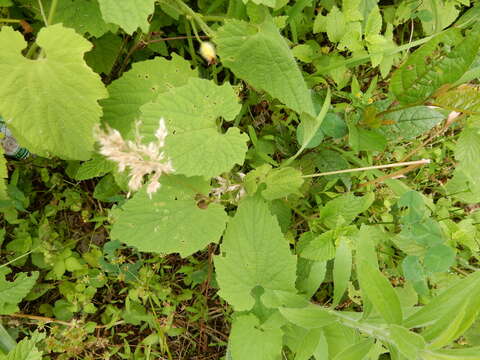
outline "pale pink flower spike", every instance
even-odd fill
[[[162,117],[159,122],[159,126],[155,133],[157,141],[151,142],[146,145],[142,143],[142,137],[139,131],[140,122],[136,122],[135,141],[124,140],[122,136],[117,130],[108,128],[107,131],[97,130],[97,138],[101,146],[100,153],[110,160],[115,161],[118,165],[119,171],[123,172],[126,168],[130,169],[130,179],[128,184],[130,191],[137,191],[142,187],[144,175],[151,175],[147,187],[147,194],[151,197],[161,186],[159,179],[162,174],[169,174],[175,171],[170,160],[166,158],[165,154],[161,150],[165,144],[165,139],[168,134],[164,119]]]

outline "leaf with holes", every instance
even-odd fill
[[[240,105],[232,87],[228,83],[218,87],[211,81],[200,79],[191,79],[186,85],[172,89],[167,94],[162,94],[153,102],[147,104],[141,108],[142,116],[142,133],[146,141],[153,140],[153,135],[158,125],[158,120],[161,116],[165,119],[169,133],[166,139],[165,151],[171,159],[174,168],[177,173],[189,176],[197,176],[212,177],[230,170],[236,164],[243,164],[247,147],[248,136],[241,134],[238,128],[229,128],[225,134],[220,133],[216,124],[216,119],[220,117],[228,121],[233,120],[240,110]]]
[[[119,240],[142,251],[166,254],[178,252],[182,257],[188,256],[212,243],[218,242],[227,222],[227,216],[222,206],[210,203],[206,209],[202,209],[197,206],[195,199],[195,194],[208,192],[209,183],[201,178],[187,178],[183,176],[170,175],[161,178],[161,187],[150,199],[144,189],[138,192],[119,209],[115,210],[113,214],[115,221],[111,234],[112,239]]]
[[[190,63],[176,54],[172,54],[172,59],[157,58],[135,63],[130,71],[123,74],[121,78],[114,81],[108,86],[109,98],[101,101],[104,111],[103,120],[114,128],[120,131],[123,135],[127,135],[135,121],[140,117],[140,107],[150,101],[154,100],[158,95],[163,93],[172,88],[186,84],[189,78],[197,77],[197,71],[191,69]]]

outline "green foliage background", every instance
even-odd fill
[[[19,143],[36,155],[22,161],[0,156],[0,360],[83,359],[384,360],[480,359],[480,256],[479,252],[480,152],[480,2],[472,0],[197,0],[0,0],[0,115]],[[159,147],[175,172],[159,176],[160,188],[152,194],[149,185],[154,175],[143,175],[140,191],[128,185]],[[138,165],[125,168],[105,152],[100,143],[101,129],[113,131]],[[163,144],[158,135],[159,119],[164,119],[168,133]],[[132,154],[133,147],[142,148],[144,155]],[[205,55],[206,41],[215,48]]]

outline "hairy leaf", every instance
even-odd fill
[[[55,12],[54,23],[63,23],[64,27],[69,27],[75,29],[80,34],[88,33],[93,36],[97,37],[101,36],[109,31],[116,32],[117,28],[115,25],[106,23],[102,17],[99,5],[97,0],[62,0],[64,1],[59,1]],[[51,5],[51,0],[43,3],[48,9]]]
[[[263,288],[264,293],[279,290],[295,292],[296,268],[296,258],[290,253],[288,242],[284,239],[275,217],[270,214],[267,204],[259,197],[243,199],[234,218],[229,222],[221,248],[222,254],[215,257],[215,263],[217,278],[220,288],[219,294],[233,306],[236,311],[250,310],[254,304],[254,299],[251,294],[252,290],[257,287]]]
[[[333,229],[341,225],[348,225],[361,213],[367,210],[374,201],[374,193],[369,193],[362,197],[356,197],[353,193],[349,192],[349,193],[341,195],[327,203],[320,212],[320,219],[328,228]]]
[[[230,351],[233,359],[269,360],[277,360],[281,353],[283,332],[280,328],[272,329],[265,329],[261,327],[258,319],[253,314],[239,315],[233,322],[230,337]]]
[[[112,239],[117,239],[142,251],[164,254],[177,252],[183,257],[190,255],[213,242],[218,242],[227,222],[227,216],[222,206],[215,204],[209,204],[207,209],[202,209],[196,205],[195,194],[208,192],[208,183],[200,178],[187,178],[183,176],[169,176],[161,177],[161,187],[150,199],[144,190],[137,193],[123,205],[122,209],[114,212],[115,221],[111,234]]]
[[[426,106],[417,106],[389,113],[383,116],[384,121],[390,124],[382,126],[378,129],[391,141],[399,141],[404,139],[409,140],[425,133],[441,122],[445,117],[437,111]]]
[[[218,46],[218,53],[223,64],[234,72],[236,76],[245,80],[255,87],[268,92],[272,96],[279,99],[289,107],[299,113],[305,112],[314,115],[313,105],[310,94],[302,75],[287,44],[269,16],[262,24],[250,24],[246,22],[235,20],[226,21],[225,25],[218,29],[215,40]]]
[[[458,29],[451,29],[436,36],[413,53],[403,65],[393,74],[390,86],[390,90],[400,102],[404,104],[419,103],[424,101],[443,85],[448,84],[452,84],[458,79],[467,71],[474,60],[480,46],[480,26],[477,26],[464,37],[461,36]]]
[[[108,96],[98,75],[91,71],[83,60],[83,54],[91,48],[90,43],[72,30],[57,24],[40,30],[37,42],[43,49],[45,56],[33,61],[22,56],[21,52],[26,45],[21,34],[8,27],[3,27],[0,33],[0,46],[5,49],[0,55],[0,76],[2,83],[0,90],[0,110],[15,138],[32,152],[44,156],[56,155],[66,159],[88,159],[93,148],[93,127],[98,121],[102,112],[97,100]]]
[[[35,333],[29,338],[25,338],[18,343],[7,355],[0,355],[0,360],[42,360],[42,353],[36,348],[36,343],[43,339],[46,336],[43,334]]]
[[[98,0],[100,5],[100,9],[104,20],[109,23],[113,23],[119,25],[126,33],[131,34],[139,28],[141,28],[144,33],[148,32],[149,27],[148,16],[154,12],[155,4],[155,0],[124,0],[120,1],[112,0]]]
[[[0,274],[0,314],[7,314],[11,313],[16,312],[18,308],[16,306],[30,291],[34,285],[38,276],[38,272],[34,272],[29,276],[25,273],[19,273],[13,281],[7,281],[4,274]]]
[[[232,87],[228,83],[218,87],[213,82],[201,79],[191,79],[188,84],[171,90],[167,94],[162,94],[153,102],[141,107],[143,124],[142,131],[146,140],[150,140],[158,126],[158,122],[161,117],[165,118],[169,134],[166,139],[165,151],[171,160],[174,168],[177,173],[189,176],[197,176],[212,177],[230,170],[236,164],[243,164],[247,147],[246,143],[248,138],[245,134],[241,134],[238,128],[229,128],[225,134],[221,134],[217,129],[216,118],[221,117],[228,121],[233,120],[241,108]]]
[[[54,155],[67,159],[85,160],[89,158],[94,144],[93,127],[98,122],[102,112],[97,100],[107,97],[107,93],[98,75],[91,71],[83,60],[84,53],[91,48],[91,44],[71,29],[64,28],[60,23],[41,29],[37,38],[38,45],[42,47],[45,56],[33,61],[22,56],[21,51],[27,46],[21,34],[8,27],[3,27],[0,33],[0,47],[4,49],[0,54],[0,76],[2,83],[0,90],[0,112],[7,121],[8,126],[17,140],[32,152],[44,156]]]
[[[108,86],[109,98],[101,101],[104,111],[103,120],[114,128],[120,131],[123,135],[127,135],[132,128],[135,122],[140,116],[140,107],[145,104],[157,98],[159,94],[163,93],[172,88],[186,84],[189,78],[197,77],[197,72],[190,67],[190,63],[176,54],[172,54],[172,59],[158,58],[135,63],[130,71],[123,74],[121,78],[115,81]],[[158,127],[158,118],[156,124]]]

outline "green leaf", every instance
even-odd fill
[[[303,183],[302,173],[298,170],[291,167],[284,167],[272,169],[270,165],[266,164],[248,173],[245,179],[245,186],[248,193],[254,194],[262,183],[267,187],[261,191],[262,197],[269,201],[286,197],[291,194],[301,195],[299,189]]]
[[[43,339],[45,336],[44,334],[34,333],[31,338],[25,338],[16,345],[14,349],[10,351],[7,355],[0,355],[0,360],[42,360],[42,353],[36,348],[36,343]]]
[[[155,4],[155,0],[124,0],[120,1],[112,0],[98,0],[103,18],[107,23],[113,23],[119,25],[127,34],[133,34],[139,27],[144,33],[148,33],[149,27],[148,16],[154,12]]]
[[[263,5],[268,6],[274,8],[276,5],[277,0],[243,0],[243,3],[246,4],[249,2],[252,2],[258,5]]]
[[[327,261],[313,261],[299,257],[298,259],[297,270],[297,277],[296,286],[299,292],[303,294],[309,298],[315,294],[318,289],[325,278],[327,267]]]
[[[405,320],[403,326],[410,328],[422,327],[434,324],[445,316],[453,317],[457,310],[462,308],[462,304],[480,296],[480,272],[476,271],[463,279],[458,281],[431,301]]]
[[[324,206],[320,212],[320,221],[325,224],[328,228],[332,229],[349,224],[361,213],[367,210],[373,202],[375,197],[373,193],[368,193],[362,197],[357,197],[351,192],[341,195],[330,201]]]
[[[334,230],[330,230],[317,236],[314,232],[307,232],[303,234],[300,239],[297,247],[297,251],[302,258],[315,261],[326,261],[334,258],[335,254],[335,247],[334,242],[336,234]]]
[[[86,162],[82,163],[75,173],[74,176],[75,179],[80,181],[90,179],[96,177],[102,176],[114,170],[115,164],[104,157],[98,154],[94,154],[91,160]]]
[[[424,262],[425,269],[430,272],[446,272],[454,263],[456,254],[455,250],[448,246],[443,244],[439,244],[428,249],[425,255]]]
[[[169,156],[176,173],[191,176],[197,176],[212,177],[228,171],[236,164],[242,165],[246,154],[248,137],[240,132],[236,127],[229,128],[225,134],[221,134],[217,129],[216,118],[221,117],[228,121],[233,120],[238,113],[241,107],[231,85],[227,83],[219,87],[210,81],[201,79],[191,79],[186,85],[172,89],[168,93],[159,95],[156,101],[145,105],[141,108],[143,124],[142,131],[146,140],[150,140],[158,127],[158,122],[161,117],[165,118],[169,134],[166,139],[165,153]]]
[[[395,323],[399,324],[402,320],[402,313],[399,299],[392,286],[386,277],[384,277],[378,269],[370,264],[365,262],[360,262],[357,266],[357,271],[361,290],[385,320],[389,323]]]
[[[327,35],[330,41],[333,43],[339,42],[347,31],[347,26],[344,15],[335,5],[328,14],[326,18],[326,25]]]
[[[300,143],[301,147],[293,157],[294,160],[297,156],[310,146],[312,141],[316,136],[329,109],[331,101],[331,92],[329,87],[327,93],[327,94],[320,111],[318,115],[314,117],[307,113],[306,112],[302,114],[302,120],[300,125],[302,128]]]
[[[333,300],[332,304],[332,308],[335,308],[339,303],[344,293],[347,288],[351,273],[352,261],[352,255],[351,250],[345,238],[340,238],[340,241],[337,247],[335,256],[333,272],[334,290]]]
[[[87,63],[95,72],[100,73],[109,74],[119,54],[122,44],[122,38],[109,32],[101,37],[97,39],[93,39],[92,41],[94,48],[90,51],[85,54],[85,60]]]
[[[11,351],[16,345],[15,341],[3,326],[0,322],[0,359],[2,353],[7,353]]]
[[[416,106],[389,113],[383,116],[384,121],[391,123],[391,125],[382,125],[379,129],[387,138],[388,140],[397,142],[405,139],[410,140],[425,133],[440,123],[445,117],[437,111],[426,106]]]
[[[231,69],[236,76],[243,79],[258,89],[266,91],[273,97],[277,98],[290,108],[299,113],[305,112],[314,115],[313,105],[310,94],[302,75],[285,40],[280,34],[270,17],[267,17],[262,24],[250,24],[242,21],[234,20],[226,21],[224,26],[218,29],[214,40],[218,46],[217,50],[223,65]]]
[[[439,94],[436,98],[434,104],[443,108],[453,111],[461,112],[469,114],[476,114],[480,113],[480,89],[476,86],[465,84],[451,90],[447,91]]]
[[[380,34],[382,26],[382,17],[379,10],[378,6],[375,6],[371,11],[367,19],[364,34],[365,32],[365,37],[367,37]]]
[[[38,277],[38,272],[34,272],[29,276],[25,273],[19,273],[13,281],[9,281],[5,280],[5,274],[0,274],[0,314],[7,314],[15,312],[18,310],[16,306],[30,291],[35,284]]]
[[[296,326],[292,324],[288,324],[283,328],[285,335],[284,334],[285,343],[295,354],[295,360],[310,360],[316,349],[321,339],[322,335],[322,329],[304,329],[300,327]]]
[[[448,181],[446,187],[447,192],[453,195],[451,196],[467,204],[472,204],[480,202],[480,182],[478,178],[478,174],[480,167],[477,165],[471,166],[471,164],[464,166],[461,163],[455,170],[453,174],[453,178]]]
[[[429,360],[480,360],[480,346],[476,347],[465,348],[453,349],[447,349],[432,351],[424,351],[422,354],[422,359]]]
[[[349,123],[349,142],[352,148],[356,151],[383,151],[387,144],[387,140],[383,134],[381,133],[379,129],[365,129]]]
[[[450,29],[438,35],[415,51],[399,69],[393,74],[390,85],[390,90],[402,104],[406,104],[419,103],[424,101],[443,85],[448,84],[452,84],[464,74],[469,68],[475,58],[480,46],[479,26],[477,26],[464,37],[460,36],[460,30],[456,29]]]
[[[302,308],[288,308],[280,307],[279,310],[282,315],[289,321],[294,324],[307,329],[315,329],[324,327],[336,322],[337,318],[326,309],[325,309],[320,306],[311,304],[306,307]]]
[[[274,290],[295,291],[296,269],[296,258],[291,255],[288,242],[284,239],[275,217],[270,214],[267,203],[257,197],[244,199],[240,204],[236,214],[228,225],[221,248],[222,254],[215,257],[215,264],[218,283],[220,287],[219,295],[231,304],[236,311],[250,310],[255,302],[250,292],[255,288],[260,286],[265,292],[270,292]]]
[[[360,4],[362,0],[343,0],[342,5],[342,11],[344,15],[347,22],[351,22],[363,20],[363,16],[361,12],[360,11]]]
[[[97,101],[108,95],[98,75],[92,72],[83,60],[84,53],[91,48],[91,44],[72,30],[58,24],[41,29],[36,41],[46,55],[34,61],[22,56],[21,51],[27,46],[22,35],[8,27],[3,27],[0,33],[0,47],[4,49],[0,54],[0,76],[2,83],[0,90],[0,112],[7,121],[8,126],[17,140],[32,152],[42,156],[54,155],[67,159],[85,160],[89,158],[94,145],[93,128],[98,121],[102,113]]]
[[[54,23],[61,23],[66,27],[75,29],[77,33],[83,35],[87,33],[98,38],[109,31],[116,32],[117,28],[114,24],[108,24],[103,20],[99,5],[97,0],[64,0],[58,2],[54,17]],[[50,8],[52,1],[44,2],[44,8]]]
[[[121,132],[124,136],[128,134],[135,122],[140,116],[140,107],[145,104],[157,98],[158,95],[164,93],[168,90],[180,86],[185,85],[190,78],[197,77],[197,71],[191,69],[190,63],[174,53],[171,60],[158,57],[154,59],[134,63],[131,70],[123,74],[121,78],[113,82],[108,87],[109,98],[101,101],[104,111],[103,120],[111,126]]]
[[[362,341],[357,343],[356,343],[345,349],[334,357],[333,360],[353,360],[364,359],[367,355],[374,344],[372,339],[366,339]]]
[[[402,311],[399,299],[395,291],[389,281],[379,270],[374,244],[372,238],[376,237],[376,231],[370,226],[362,226],[358,238],[356,263],[357,267],[357,274],[362,294],[372,303],[374,307],[387,322],[391,324],[400,324],[402,320]]]
[[[233,360],[251,359],[252,360],[277,360],[281,354],[282,346],[282,340],[283,334],[281,328],[273,329],[266,329],[262,328],[258,319],[252,314],[238,316],[233,322],[229,341],[230,343],[229,349]]]
[[[425,341],[422,336],[414,332],[410,331],[406,328],[401,326],[392,324],[388,328],[388,337],[393,344],[397,347],[398,351],[404,355],[408,359],[417,359],[419,352],[425,348]]]
[[[480,158],[480,128],[473,126],[466,126],[461,133],[457,143],[455,147],[455,158],[460,161],[461,161],[463,166],[472,167],[478,167],[478,161]]]
[[[141,251],[165,254],[177,252],[183,257],[190,255],[213,242],[218,242],[227,222],[227,216],[222,206],[215,204],[209,204],[207,209],[202,209],[197,206],[195,199],[196,193],[206,193],[208,188],[208,182],[198,178],[187,178],[183,176],[165,176],[160,179],[161,187],[150,199],[144,190],[137,193],[123,205],[122,210],[116,210],[113,214],[115,220],[111,234],[112,239],[117,239],[129,245],[137,248]]]
[[[315,166],[318,168],[319,172],[328,172],[346,169],[350,168],[349,163],[337,152],[330,150],[325,149],[321,149],[317,154],[315,161]],[[351,185],[350,174],[336,174],[324,176],[325,179],[329,181],[339,179],[349,188]]]
[[[428,286],[426,280],[424,269],[419,260],[417,256],[408,255],[403,259],[402,263],[402,267],[404,275],[407,280],[411,282],[417,293],[418,293],[424,296],[428,295]]]

